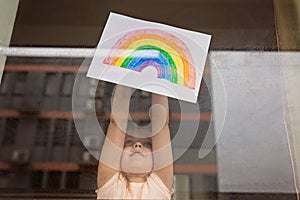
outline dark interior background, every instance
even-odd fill
[[[22,0],[19,4],[19,8],[11,42],[11,46],[42,46],[87,47],[95,47],[100,37],[109,13],[114,12],[131,16],[137,18],[163,23],[196,31],[207,33],[213,35],[211,46],[212,50],[277,50],[274,20],[273,0],[166,0],[100,0],[54,0],[50,1],[44,0]]]

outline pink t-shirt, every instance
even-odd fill
[[[156,173],[152,172],[149,176],[145,182],[137,183],[133,182],[129,182],[130,191],[127,187],[127,179],[118,171],[113,177],[100,188],[96,190],[97,195],[97,199],[171,199],[171,195],[174,193],[173,189],[170,191],[165,185]]]

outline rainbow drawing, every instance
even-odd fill
[[[154,29],[138,29],[123,35],[113,46],[103,62],[105,64],[116,66],[140,72],[144,69],[149,66],[155,67],[157,71],[157,77],[165,79],[173,83],[193,89],[195,89],[196,79],[196,73],[194,65],[194,62],[188,47],[183,41],[176,36],[165,31]]]

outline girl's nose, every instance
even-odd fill
[[[138,142],[137,141],[134,145],[134,148],[137,149],[142,149],[143,147],[142,143]]]

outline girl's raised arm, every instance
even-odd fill
[[[172,149],[170,140],[169,119],[169,114],[168,97],[155,94],[152,94],[152,134],[153,132],[152,141],[152,146],[154,162],[154,171],[161,179],[168,188],[171,189],[173,184],[173,162]]]
[[[105,184],[112,176],[120,170],[120,161],[122,154],[124,143],[125,136],[125,132],[127,128],[127,123],[129,112],[129,108],[131,92],[131,88],[123,86],[117,85],[116,88],[113,99],[111,109],[110,122],[102,150],[101,155],[98,166],[98,175],[97,179],[98,187],[99,188]]]

